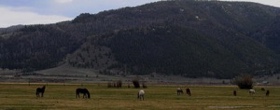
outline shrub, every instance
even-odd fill
[[[144,83],[142,83],[142,87],[145,88],[147,88],[147,85]]]
[[[252,89],[253,87],[253,83],[252,76],[248,74],[242,74],[240,75],[236,77],[235,77],[234,81],[237,86],[241,89]]]
[[[120,88],[122,87],[122,81],[120,80],[118,81],[117,82],[117,87]]]
[[[132,82],[135,88],[140,88],[140,84],[138,80],[133,80]]]
[[[108,82],[107,87],[110,88],[112,87],[112,83],[110,82]]]

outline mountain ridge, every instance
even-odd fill
[[[155,72],[162,74],[173,74],[188,77],[207,77],[230,78],[242,73],[259,74],[272,74],[279,71],[279,44],[280,40],[278,28],[280,25],[278,20],[280,9],[254,3],[242,2],[199,1],[162,1],[143,5],[135,7],[127,7],[114,10],[104,11],[97,14],[93,14],[83,13],[71,21],[49,25],[40,25],[26,26],[20,29],[4,35],[9,35],[8,39],[3,39],[4,34],[1,34],[1,39],[0,64],[1,68],[16,69],[22,69],[25,71],[32,71],[50,68],[58,65],[64,63],[81,68],[92,68],[100,71],[101,74],[149,74]],[[259,73],[257,72],[265,70],[265,72]]]

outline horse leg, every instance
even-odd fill
[[[84,94],[83,92],[83,98],[87,97],[86,96],[85,92]]]
[[[37,90],[36,92],[36,96],[39,97],[41,96],[40,93],[41,92]]]
[[[190,96],[191,96],[191,93],[189,92],[186,93]]]
[[[87,93],[85,93],[85,98],[89,98],[89,94]]]
[[[143,96],[141,95],[139,95],[139,99],[140,101],[143,100]]]
[[[143,100],[144,100],[144,96],[142,94],[140,99]]]
[[[76,98],[79,98],[79,94],[80,93],[76,92]]]
[[[80,98],[80,96],[78,92],[76,95],[76,98]]]

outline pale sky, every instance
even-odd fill
[[[136,6],[152,2],[159,1],[161,0],[0,0],[0,28],[7,27],[20,24],[26,25],[33,24],[45,24],[54,23],[62,21],[72,20],[81,13],[90,13],[94,14],[104,10],[117,9],[122,7],[131,6]],[[280,0],[222,0],[225,1],[244,1],[255,2],[273,6],[280,7]]]

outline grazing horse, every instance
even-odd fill
[[[41,96],[42,98],[45,91],[45,84],[44,86],[40,88],[40,87],[36,89],[36,96],[39,97],[40,97],[40,92],[41,94]]]
[[[183,94],[183,90],[181,88],[177,88],[177,95]]]
[[[76,98],[80,98],[80,94],[79,96],[80,93],[83,94],[83,98],[90,98],[90,94],[88,90],[85,88],[77,88],[76,91]]]
[[[268,89],[266,92],[266,96],[269,96],[270,92]]]
[[[191,96],[191,92],[189,88],[186,89],[186,94],[190,96]]]
[[[250,95],[255,94],[255,90],[254,89],[250,89],[249,92],[249,94],[252,94]]]
[[[144,94],[145,94],[144,90],[139,90],[137,95],[138,97],[138,99],[143,100],[144,100]]]
[[[235,96],[237,95],[237,91],[235,89],[233,92],[234,97]]]

